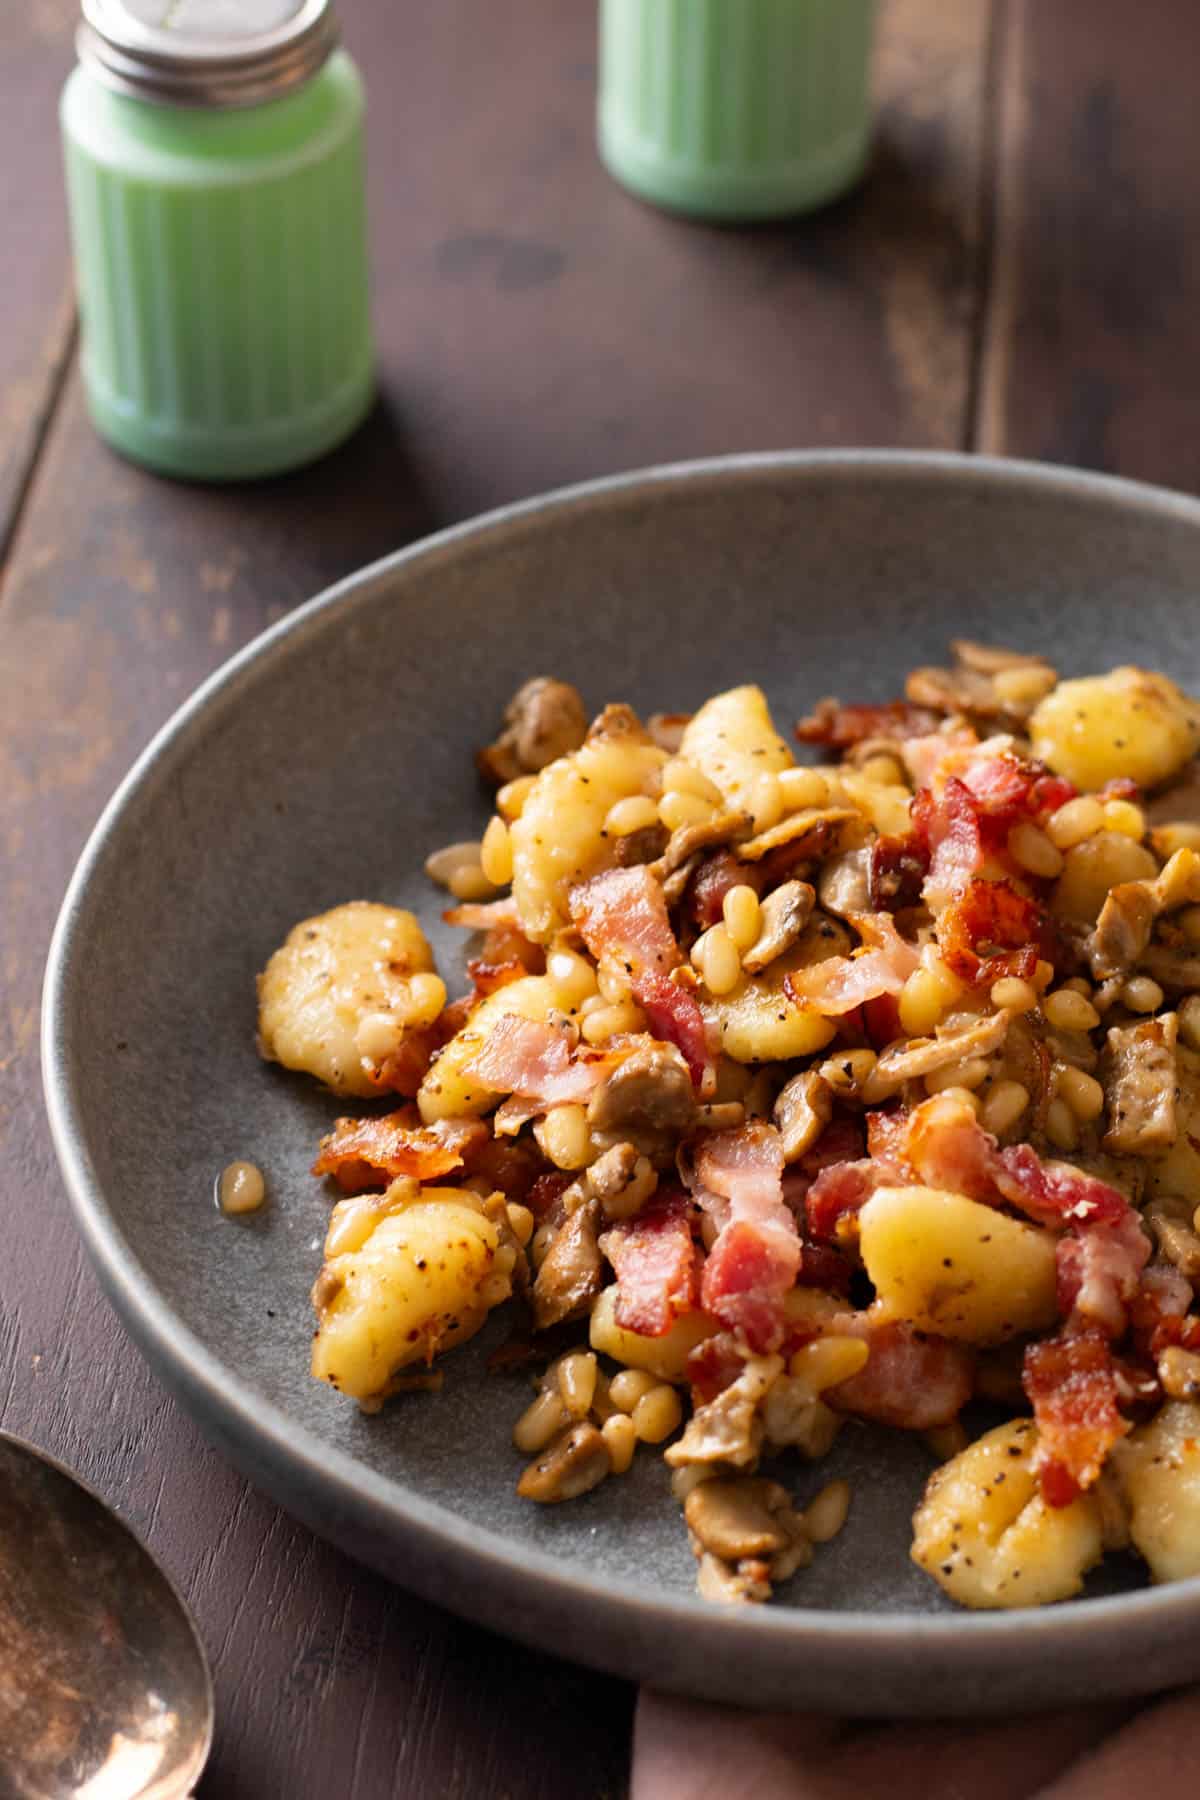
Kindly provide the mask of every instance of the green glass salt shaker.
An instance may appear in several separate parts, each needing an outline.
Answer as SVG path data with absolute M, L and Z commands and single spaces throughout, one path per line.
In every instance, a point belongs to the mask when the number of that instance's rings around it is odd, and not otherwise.
M 215 481 L 266 476 L 307 463 L 333 448 L 361 422 L 373 398 L 362 143 L 363 89 L 356 67 L 341 47 L 328 0 L 84 0 L 76 67 L 63 90 L 61 116 L 82 333 L 82 364 L 89 407 L 97 430 L 119 451 L 160 472 Z
M 803 212 L 833 199 L 860 178 L 868 158 L 871 127 L 869 68 L 876 0 L 600 0 L 598 141 L 601 157 L 612 176 L 637 195 L 670 210 L 717 220 L 755 220 Z

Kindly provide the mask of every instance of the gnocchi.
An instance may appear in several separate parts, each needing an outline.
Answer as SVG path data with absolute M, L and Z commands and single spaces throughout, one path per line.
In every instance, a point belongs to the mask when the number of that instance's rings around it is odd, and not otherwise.
M 1186 1401 L 1169 1401 L 1150 1422 L 1138 1428 L 1114 1452 L 1115 1469 L 1129 1512 L 1129 1529 L 1133 1544 L 1146 1561 L 1156 1582 L 1167 1582 L 1200 1575 L 1200 1405 Z
M 376 1221 L 357 1244 L 327 1258 L 313 1291 L 319 1324 L 312 1351 L 312 1374 L 355 1399 L 366 1400 L 385 1394 L 392 1376 L 413 1363 L 430 1363 L 436 1354 L 468 1339 L 483 1323 L 490 1308 L 512 1290 L 503 1278 L 489 1287 L 501 1245 L 497 1226 L 485 1216 L 477 1199 L 457 1188 L 424 1188 L 413 1199 L 409 1185 L 399 1182 L 394 1202 L 379 1205 Z
M 960 1603 L 973 1608 L 991 1609 L 1040 1605 L 1072 1597 L 1080 1591 L 1086 1571 L 1100 1560 L 1104 1543 L 1099 1502 L 1087 1493 L 1063 1507 L 1050 1507 L 1041 1494 L 1033 1463 L 1038 1434 L 1031 1419 L 1015 1419 L 987 1433 L 933 1473 L 914 1516 L 913 1561 Z
M 357 900 L 297 924 L 258 978 L 259 1046 L 263 1056 L 290 1069 L 310 1073 L 337 1095 L 367 1097 L 390 1085 L 381 1072 L 390 1058 L 394 1064 L 407 1038 L 432 1019 L 424 1016 L 413 978 L 434 972 L 433 954 L 413 913 Z M 445 998 L 444 989 L 432 1012 L 435 1017 Z
M 1037 706 L 1029 722 L 1033 754 L 1085 792 L 1099 790 L 1108 782 L 1128 778 L 1142 786 L 1158 786 L 1177 773 L 1200 746 L 1200 715 L 1195 704 L 1168 676 L 1126 665 L 1106 675 L 1059 682 Z

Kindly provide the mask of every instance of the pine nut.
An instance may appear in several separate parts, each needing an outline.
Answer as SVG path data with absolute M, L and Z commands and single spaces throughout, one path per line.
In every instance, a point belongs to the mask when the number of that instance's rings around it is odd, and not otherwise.
M 602 1425 L 601 1432 L 608 1447 L 613 1473 L 618 1475 L 627 1472 L 632 1463 L 638 1439 L 636 1429 L 631 1418 L 624 1414 L 618 1413 L 609 1417 Z
M 664 1441 L 682 1424 L 682 1409 L 680 1400 L 673 1387 L 661 1382 L 648 1392 L 636 1403 L 631 1416 L 636 1435 L 640 1441 L 656 1445 Z
M 1039 995 L 1030 983 L 1015 977 L 1006 977 L 995 983 L 989 992 L 993 1005 L 999 1010 L 1026 1012 L 1036 1009 Z
M 573 1420 L 585 1418 L 591 1408 L 596 1389 L 598 1368 L 595 1355 L 589 1352 L 571 1352 L 563 1357 L 557 1367 L 558 1387 L 567 1411 Z
M 547 958 L 546 968 L 547 974 L 555 984 L 557 1003 L 565 1011 L 576 1010 L 597 993 L 595 969 L 585 957 L 567 949 L 560 948 L 552 951 Z
M 612 1005 L 602 1004 L 587 1013 L 582 1022 L 581 1035 L 589 1045 L 599 1045 L 618 1035 L 645 1031 L 647 1022 L 645 1015 L 640 1007 L 628 1000 Z
M 756 942 L 761 928 L 761 905 L 756 891 L 747 884 L 737 884 L 726 893 L 723 903 L 723 916 L 726 927 L 738 951 L 743 952 Z
M 687 824 L 699 823 L 712 817 L 715 809 L 712 803 L 695 794 L 671 791 L 664 794 L 658 805 L 658 816 L 664 826 L 672 832 Z
M 1164 992 L 1160 985 L 1151 978 L 1143 976 L 1136 976 L 1125 982 L 1122 991 L 1122 1000 L 1129 1009 L 1141 1013 L 1154 1013 L 1162 1006 L 1164 999 Z
M 530 1209 L 519 1203 L 509 1202 L 506 1209 L 508 1224 L 521 1247 L 527 1246 L 532 1236 L 534 1225 L 534 1215 Z
M 496 887 L 503 888 L 511 882 L 513 874 L 513 854 L 511 840 L 507 825 L 501 817 L 495 815 L 486 829 L 481 843 L 480 860 L 483 871 L 488 880 Z
M 900 763 L 891 754 L 879 754 L 867 758 L 859 767 L 859 774 L 868 781 L 876 785 L 895 786 L 904 785 L 904 775 Z
M 1146 820 L 1140 807 L 1127 800 L 1113 799 L 1103 804 L 1104 829 L 1140 840 L 1145 836 Z
M 805 1510 L 803 1517 L 808 1536 L 815 1543 L 829 1542 L 841 1531 L 847 1518 L 851 1497 L 850 1486 L 845 1480 L 836 1480 L 824 1487 Z
M 577 1103 L 552 1107 L 534 1127 L 534 1135 L 545 1154 L 557 1168 L 570 1171 L 585 1167 L 593 1158 L 592 1141 L 585 1108 Z
M 1081 995 L 1069 989 L 1061 988 L 1045 997 L 1043 1004 L 1043 1011 L 1048 1022 L 1057 1029 L 1087 1031 L 1095 1028 L 1100 1022 L 1100 1016 L 1093 1005 Z
M 496 794 L 497 811 L 510 824 L 520 817 L 536 779 L 534 775 L 528 774 L 519 777 L 501 787 Z
M 1062 1096 L 1080 1123 L 1089 1123 L 1099 1117 L 1104 1110 L 1105 1096 L 1101 1083 L 1085 1072 L 1069 1065 L 1061 1065 L 1056 1072 L 1056 1093 Z
M 937 1091 L 944 1095 L 970 1107 L 977 1117 L 980 1113 L 982 1105 L 979 1095 L 966 1087 L 958 1086 L 950 1086 Z M 926 1081 L 927 1089 L 929 1077 Z
M 1200 1050 L 1200 995 L 1191 995 L 1182 1000 L 1178 1008 L 1179 1034 L 1186 1046 L 1194 1050 Z
M 830 801 L 830 792 L 827 780 L 815 769 L 799 767 L 780 771 L 776 777 L 784 811 L 790 812 L 804 809 L 828 807 Z
M 558 1391 L 549 1390 L 542 1393 L 520 1417 L 513 1428 L 512 1439 L 515 1448 L 524 1454 L 531 1455 L 544 1448 L 567 1422 L 567 1411 Z
M 631 1413 L 642 1398 L 660 1384 L 658 1378 L 642 1370 L 627 1368 L 612 1377 L 609 1386 L 609 1396 L 614 1406 L 623 1413 Z
M 1029 1106 L 1029 1092 L 1023 1084 L 1010 1080 L 1003 1080 L 996 1083 L 984 1098 L 982 1110 L 982 1121 L 986 1130 L 998 1137 L 1015 1125 Z
M 646 795 L 627 796 L 614 803 L 606 815 L 604 822 L 604 831 L 611 837 L 620 838 L 656 825 L 659 820 L 659 810 L 654 801 Z
M 931 971 L 923 967 L 917 969 L 906 981 L 900 995 L 898 1008 L 901 1025 L 909 1037 L 930 1037 L 942 1017 L 947 1005 L 942 985 Z
M 745 804 L 751 816 L 754 832 L 760 833 L 770 829 L 782 818 L 784 807 L 783 796 L 777 775 L 771 772 L 762 772 L 750 782 Z
M 789 1373 L 803 1382 L 814 1397 L 826 1389 L 849 1379 L 866 1365 L 870 1349 L 864 1340 L 845 1336 L 830 1336 L 813 1340 L 792 1355 L 789 1365 Z
M 1064 1100 L 1056 1097 L 1048 1105 L 1046 1117 L 1046 1135 L 1055 1147 L 1064 1151 L 1070 1151 L 1076 1148 L 1078 1143 L 1078 1129 L 1074 1113 Z
M 1071 848 L 1105 828 L 1104 806 L 1092 796 L 1081 796 L 1067 802 L 1053 813 L 1046 824 L 1046 834 L 1054 846 L 1062 851 Z
M 425 860 L 424 869 L 427 876 L 437 884 L 449 889 L 453 875 L 464 869 L 471 870 L 479 867 L 480 846 L 478 842 L 462 841 L 447 845 L 435 851 Z
M 726 926 L 721 922 L 711 927 L 699 941 L 702 945 L 700 971 L 705 985 L 713 996 L 718 997 L 731 992 L 741 978 L 742 972 L 739 952 Z
M 472 865 L 464 865 L 455 870 L 446 884 L 452 896 L 463 903 L 486 901 L 495 896 L 496 888 L 485 876 L 481 863 L 477 862 Z
M 968 1058 L 929 1073 L 925 1078 L 926 1089 L 931 1094 L 957 1087 L 972 1090 L 982 1085 L 990 1072 L 990 1065 L 984 1058 Z
M 446 1005 L 447 993 L 445 984 L 439 976 L 430 971 L 419 971 L 409 979 L 404 1008 L 404 1020 L 407 1025 L 419 1028 L 432 1024 L 438 1017 Z
M 694 765 L 682 757 L 676 757 L 667 762 L 662 770 L 662 784 L 664 792 L 688 793 L 709 801 L 713 807 L 723 804 L 721 790 Z
M 1023 821 L 1011 829 L 1007 838 L 1008 853 L 1019 866 L 1039 878 L 1054 879 L 1062 870 L 1065 861 L 1060 851 L 1046 834 L 1030 822 Z

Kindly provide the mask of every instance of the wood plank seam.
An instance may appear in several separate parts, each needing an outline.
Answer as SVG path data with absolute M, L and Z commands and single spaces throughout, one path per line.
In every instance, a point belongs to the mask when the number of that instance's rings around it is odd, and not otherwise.
M 986 375 L 986 359 L 992 322 L 997 261 L 997 237 L 1001 212 L 1002 149 L 1008 45 L 1012 22 L 1012 7 L 1020 0 L 992 0 L 985 53 L 978 206 L 979 243 L 976 298 L 970 323 L 970 347 L 962 449 L 968 452 L 980 449 L 981 413 Z
M 66 389 L 79 335 L 77 311 L 72 300 L 69 306 L 69 318 L 51 363 L 43 400 L 32 424 L 23 465 L 18 474 L 7 518 L 0 518 L 0 604 L 12 552 L 25 512 L 38 468 Z

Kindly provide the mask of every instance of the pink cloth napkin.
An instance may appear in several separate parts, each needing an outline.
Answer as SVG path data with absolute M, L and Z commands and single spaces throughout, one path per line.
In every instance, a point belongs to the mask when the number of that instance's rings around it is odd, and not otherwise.
M 643 1689 L 637 1708 L 631 1800 L 872 1800 L 1042 1800 L 1195 1800 L 1200 1791 L 1200 1691 L 1198 1687 L 1136 1709 L 1114 1706 L 972 1724 L 876 1724 L 838 1721 L 815 1715 L 754 1714 L 679 1700 Z

